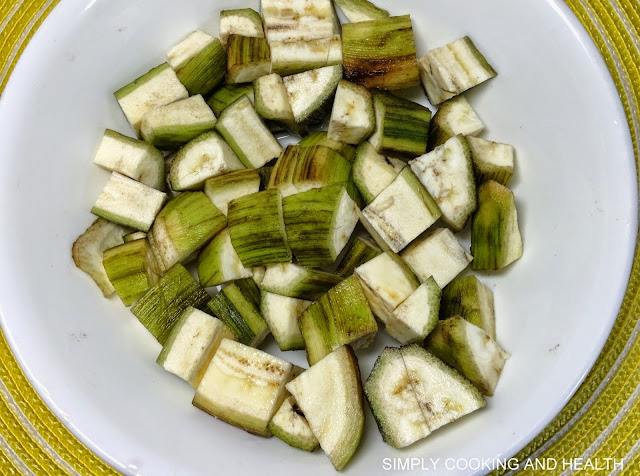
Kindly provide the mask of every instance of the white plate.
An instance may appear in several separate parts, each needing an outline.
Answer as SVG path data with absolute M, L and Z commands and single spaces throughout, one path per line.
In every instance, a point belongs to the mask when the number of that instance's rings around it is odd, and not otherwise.
M 153 475 L 230 473 L 239 474 L 325 474 L 332 467 L 321 451 L 311 455 L 290 448 L 277 439 L 264 440 L 224 424 L 190 406 L 193 391 L 154 363 L 160 347 L 117 300 L 105 301 L 88 277 L 72 266 L 70 245 L 92 220 L 89 210 L 108 174 L 91 164 L 93 150 L 105 127 L 131 132 L 111 93 L 163 60 L 166 49 L 197 26 L 216 34 L 219 8 L 257 6 L 256 1 L 166 0 L 65 0 L 55 9 L 28 46 L 0 102 L 0 143 L 4 165 L 0 170 L 0 300 L 3 329 L 32 383 L 52 409 L 90 448 L 124 473 Z M 487 408 L 444 429 L 402 452 L 383 444 L 369 413 L 361 449 L 348 467 L 348 474 L 383 473 L 383 458 L 440 458 L 439 471 L 457 465 L 461 474 L 474 472 L 464 466 L 473 458 L 506 458 L 522 447 L 562 408 L 596 358 L 615 319 L 628 278 L 635 240 L 637 203 L 634 159 L 625 117 L 606 67 L 583 29 L 561 1 L 514 2 L 509 0 L 432 0 L 428 2 L 398 0 L 385 5 L 395 14 L 412 13 L 419 54 L 469 33 L 500 75 L 467 96 L 489 128 L 483 136 L 515 144 L 518 154 L 514 185 L 525 246 L 525 257 L 503 274 L 483 278 L 495 291 L 499 342 L 513 355 Z M 373 348 L 359 354 L 365 377 L 384 341 L 380 337 Z M 291 359 L 303 361 L 299 352 Z

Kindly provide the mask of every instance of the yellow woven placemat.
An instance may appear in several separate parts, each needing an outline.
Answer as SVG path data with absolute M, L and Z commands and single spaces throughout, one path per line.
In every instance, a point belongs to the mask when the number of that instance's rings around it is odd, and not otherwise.
M 544 474 L 559 474 L 572 469 L 561 462 L 568 461 L 577 466 L 579 458 L 583 458 L 581 474 L 629 473 L 640 474 L 640 322 L 640 252 L 636 250 L 632 274 L 620 312 L 612 332 L 592 371 L 578 391 L 556 418 L 528 445 L 517 455 L 521 474 L 539 474 L 540 470 L 527 467 L 527 461 L 557 461 L 557 468 Z M 54 475 L 70 474 L 92 475 L 118 474 L 78 441 L 50 411 L 25 378 L 0 330 L 0 475 L 19 474 Z M 640 130 L 640 2 L 636 0 L 566 0 L 569 6 L 587 29 L 609 67 L 624 105 L 632 135 L 637 165 Z M 0 95 L 22 52 L 35 31 L 60 0 L 0 0 Z

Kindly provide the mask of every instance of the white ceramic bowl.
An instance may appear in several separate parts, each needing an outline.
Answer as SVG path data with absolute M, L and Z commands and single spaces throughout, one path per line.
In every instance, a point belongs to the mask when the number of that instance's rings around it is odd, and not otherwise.
M 192 389 L 154 364 L 160 347 L 116 299 L 104 300 L 90 279 L 72 266 L 70 245 L 93 219 L 88 212 L 108 174 L 91 164 L 94 148 L 105 127 L 131 132 L 111 92 L 164 60 L 164 51 L 197 26 L 215 35 L 220 8 L 258 6 L 256 1 L 164 0 L 65 0 L 55 9 L 28 46 L 0 102 L 0 143 L 4 165 L 0 170 L 0 301 L 3 329 L 34 387 L 63 421 L 92 449 L 123 473 L 151 475 L 255 474 L 326 474 L 332 467 L 321 451 L 311 455 L 290 448 L 277 439 L 264 440 L 224 424 L 191 407 Z M 439 458 L 439 472 L 469 474 L 465 460 L 509 457 L 533 438 L 567 401 L 596 358 L 615 319 L 628 278 L 635 239 L 637 202 L 634 160 L 624 114 L 606 67 L 582 27 L 560 0 L 530 2 L 443 0 L 378 2 L 396 14 L 412 13 L 419 54 L 469 33 L 500 75 L 467 95 L 488 127 L 483 136 L 517 146 L 517 172 L 513 182 L 525 245 L 525 256 L 505 273 L 481 278 L 495 291 L 499 342 L 513 355 L 487 408 L 451 425 L 402 452 L 383 444 L 369 412 L 362 446 L 346 470 L 350 474 L 376 474 L 385 471 L 384 458 Z M 382 335 L 368 351 L 358 353 L 365 378 L 386 339 Z M 301 352 L 289 357 L 301 364 Z

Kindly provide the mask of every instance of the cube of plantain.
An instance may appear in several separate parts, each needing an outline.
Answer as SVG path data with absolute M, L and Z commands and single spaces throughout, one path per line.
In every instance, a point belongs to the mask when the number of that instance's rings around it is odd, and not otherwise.
M 345 79 L 362 85 L 368 88 L 378 88 L 391 90 L 408 88 L 418 85 L 420 80 L 410 15 L 404 15 L 354 23 L 343 24 L 342 35 L 343 61 L 345 72 Z
M 372 370 L 364 385 L 364 392 L 371 408 L 379 430 L 384 441 L 395 448 L 404 448 L 429 435 L 430 431 L 428 423 L 422 411 L 402 357 L 401 349 L 386 347 L 376 361 Z
M 498 75 L 477 49 L 469 37 L 464 37 L 446 45 L 429 51 L 419 62 L 421 81 L 431 104 L 436 105 Z
M 439 207 L 420 181 L 409 168 L 405 168 L 399 174 L 362 212 L 362 223 L 371 233 L 381 247 L 392 250 L 397 253 L 403 249 L 416 238 L 430 227 L 442 215 Z
M 510 357 L 509 353 L 503 350 L 490 335 L 483 330 L 459 316 L 454 316 L 439 322 L 436 328 L 425 341 L 425 347 L 437 357 L 456 369 L 476 386 L 484 395 L 492 396 L 499 379 L 506 360 Z
M 450 368 L 416 344 L 399 349 L 407 371 L 408 379 L 411 383 L 419 405 L 429 428 L 429 434 L 444 425 L 456 420 L 465 415 L 485 406 L 485 401 L 472 385 L 462 377 L 454 370 Z
M 205 309 L 207 303 L 211 298 L 200 285 L 181 264 L 176 264 L 130 309 L 138 319 L 161 344 L 165 343 L 176 321 L 185 309 L 192 307 L 199 309 Z
M 175 72 L 178 78 L 186 88 L 190 95 L 200 94 L 206 96 L 220 84 L 224 82 L 226 70 L 226 54 L 219 40 L 197 29 L 168 51 L 167 55 L 169 63 Z
M 168 337 L 156 362 L 169 372 L 183 379 L 193 387 L 197 388 L 208 366 L 220 343 L 224 339 L 236 340 L 234 334 L 222 321 L 202 311 L 192 307 L 187 307 L 181 314 Z
M 334 2 L 344 14 L 350 22 L 360 22 L 387 18 L 390 16 L 389 12 L 376 6 L 367 0 L 334 0 Z
M 285 383 L 291 378 L 292 364 L 261 351 L 224 338 L 219 346 L 198 387 L 192 404 L 221 420 L 257 435 L 265 437 L 272 436 L 267 426 L 286 397 Z
M 298 262 L 303 266 L 314 267 L 331 264 L 335 261 L 346 245 L 358 222 L 358 208 L 343 186 L 338 184 L 292 195 L 283 199 L 283 206 L 285 229 L 289 246 Z
M 229 203 L 228 224 L 232 243 L 243 265 L 248 268 L 262 266 L 274 263 L 290 262 L 291 258 L 291 251 L 287 243 L 283 217 L 282 200 L 279 190 L 266 190 L 234 199 Z
M 373 91 L 373 99 L 376 129 L 369 140 L 377 152 L 385 156 L 403 159 L 410 159 L 421 155 L 426 152 L 429 138 L 431 118 L 431 111 L 425 107 L 410 100 L 398 97 L 388 92 L 382 91 Z
M 357 145 L 373 133 L 376 123 L 372 96 L 368 89 L 360 85 L 341 80 L 338 85 L 328 128 L 328 138 L 337 141 Z
M 302 411 L 293 397 L 290 395 L 284 401 L 270 422 L 268 428 L 273 435 L 282 440 L 290 446 L 311 452 L 315 451 L 320 444 L 314 435 Z
M 392 252 L 388 251 L 372 259 L 355 269 L 355 274 L 360 280 L 371 309 L 378 318 L 384 322 L 392 319 L 392 312 L 403 302 L 420 286 L 420 282 L 403 260 Z
M 143 141 L 131 138 L 109 129 L 106 129 L 93 160 L 95 164 L 107 170 L 119 173 L 150 187 L 163 191 L 165 187 L 165 174 L 164 159 L 162 153 L 150 144 Z
M 133 228 L 139 231 L 148 231 L 166 200 L 167 194 L 138 182 L 116 172 L 112 172 L 111 177 L 98 197 L 91 210 L 93 214 L 118 224 Z
M 141 134 L 145 141 L 161 149 L 174 150 L 194 139 L 200 135 L 215 128 L 216 117 L 201 95 L 196 95 L 149 111 L 142 117 L 141 126 Z
M 298 318 L 307 307 L 313 303 L 310 301 L 284 296 L 268 292 L 263 290 L 261 294 L 261 303 L 260 310 L 274 338 L 282 351 L 297 350 L 304 349 L 304 340 L 298 325 Z
M 431 432 L 468 414 L 485 406 L 486 401 L 473 385 L 455 370 L 445 364 L 432 354 L 417 344 L 401 347 L 402 356 L 421 408 L 429 426 Z
M 471 136 L 467 136 L 467 140 L 471 151 L 476 181 L 480 183 L 490 180 L 494 180 L 502 185 L 506 186 L 513 174 L 514 166 L 514 147 L 510 145 L 486 140 L 481 138 Z
M 313 433 L 337 470 L 344 468 L 359 446 L 364 426 L 363 393 L 357 357 L 349 346 L 342 346 L 318 362 L 316 364 L 286 385 L 287 390 L 292 394 L 305 416 Z
M 358 146 L 352 168 L 352 178 L 366 204 L 370 204 L 383 190 L 389 186 L 406 165 L 404 161 L 397 159 L 389 159 L 377 153 L 370 142 L 365 141 Z
M 503 268 L 521 257 L 523 252 L 522 240 L 518 224 L 517 212 L 513 193 L 507 188 L 494 181 L 489 181 L 482 184 L 478 189 L 478 209 L 473 217 L 471 233 L 471 250 L 475 258 L 472 266 L 476 270 L 495 270 Z
M 422 342 L 437 325 L 439 318 L 439 310 L 440 306 L 441 290 L 433 278 L 432 276 L 423 283 L 404 301 L 394 310 L 390 318 L 385 323 L 385 328 L 386 332 L 403 344 L 408 344 Z
M 107 275 L 115 290 L 125 306 L 129 306 L 141 297 L 153 286 L 158 282 L 159 272 L 153 252 L 146 238 L 128 242 L 104 251 L 103 256 L 103 265 Z
M 303 131 L 309 125 L 320 123 L 324 118 L 331 106 L 339 82 L 342 77 L 342 65 L 334 65 L 311 70 L 288 76 L 283 79 L 297 126 Z
M 295 121 L 284 83 L 280 74 L 273 73 L 256 79 L 253 84 L 254 88 L 254 101 L 255 109 L 259 116 L 268 121 L 272 121 L 285 127 L 295 132 L 298 130 Z
M 431 121 L 431 127 L 429 131 L 429 138 L 428 149 L 429 151 L 446 142 L 454 136 L 460 134 L 467 136 L 474 136 L 481 132 L 484 128 L 484 124 L 478 116 L 464 96 L 459 96 L 455 98 L 447 101 L 441 105 Z
M 476 187 L 470 149 L 467 141 L 463 135 L 459 134 L 450 139 L 430 152 L 413 160 L 409 164 L 412 170 L 437 204 L 442 213 L 443 221 L 449 225 L 454 231 L 461 231 L 477 207 Z
M 264 319 L 260 313 L 260 290 L 252 278 L 235 281 L 227 286 L 208 303 L 209 309 L 231 329 L 241 343 L 254 347 L 259 346 L 269 333 L 269 329 Z
M 345 184 L 350 180 L 351 164 L 340 153 L 326 146 L 318 145 L 297 149 L 297 157 L 292 154 L 293 163 L 285 159 L 280 167 L 276 164 L 274 180 L 270 180 L 270 187 L 278 178 L 278 174 L 284 174 L 292 177 L 291 182 L 295 189 L 300 192 L 335 184 Z
M 234 199 L 260 191 L 262 169 L 257 170 L 253 169 L 240 170 L 235 171 L 207 179 L 204 185 L 204 193 L 225 216 L 228 214 L 228 203 Z
M 103 266 L 103 252 L 107 250 L 123 243 L 123 236 L 127 232 L 127 228 L 108 221 L 102 218 L 97 218 L 88 228 L 84 233 L 77 238 L 72 247 L 72 257 L 74 262 L 77 267 L 89 275 L 98 286 L 105 297 L 111 296 L 115 291 Z
M 372 242 L 369 239 L 357 236 L 349 245 L 336 270 L 337 275 L 345 278 L 353 274 L 356 268 L 376 257 L 381 254 L 381 250 Z
M 244 267 L 232 245 L 229 230 L 226 228 L 215 236 L 201 252 L 198 256 L 198 263 L 197 268 L 199 280 L 202 286 L 206 288 L 223 284 L 232 281 L 245 278 L 249 278 L 253 275 L 252 270 Z
M 474 259 L 460 244 L 453 233 L 447 228 L 438 228 L 415 241 L 401 253 L 402 258 L 423 283 L 432 276 L 442 289 L 470 264 Z
M 261 11 L 266 35 L 270 42 L 279 41 L 303 41 L 322 38 L 330 38 L 334 35 L 339 34 L 340 25 L 334 10 L 331 0 L 308 0 L 296 2 L 277 0 L 261 0 Z
M 377 332 L 378 327 L 361 286 L 357 277 L 353 276 L 346 279 L 322 296 L 302 313 L 299 318 L 299 324 L 301 332 L 304 338 L 308 363 L 313 365 L 341 346 L 349 344 L 354 348 L 367 347 L 373 340 Z
M 346 184 L 350 181 L 351 165 L 340 153 L 326 146 L 318 145 L 304 147 L 289 145 L 283 152 L 278 159 L 270 176 L 268 189 L 279 189 L 284 197 L 298 193 L 335 184 Z
M 454 316 L 461 316 L 461 317 L 482 329 L 494 339 L 496 339 L 495 328 L 494 298 L 492 292 L 489 288 L 479 281 L 477 277 L 473 275 L 469 275 L 461 278 L 456 278 L 443 289 L 442 297 L 440 307 L 440 318 L 444 319 Z
M 221 86 L 207 99 L 207 103 L 217 117 L 218 117 L 225 108 L 245 95 L 253 104 L 254 100 L 254 89 L 252 83 L 247 83 L 245 84 L 225 84 Z
M 329 139 L 327 131 L 316 131 L 303 138 L 298 142 L 297 146 L 301 148 L 305 148 L 318 145 L 327 147 L 335 151 L 348 161 L 349 163 L 353 163 L 356 156 L 356 148 L 352 145 Z
M 268 266 L 260 283 L 260 286 L 263 291 L 304 300 L 315 300 L 319 298 L 342 280 L 340 276 L 323 271 L 305 268 L 296 264 L 290 263 L 281 263 Z
M 418 345 L 414 344 L 397 349 L 387 347 L 378 359 L 365 385 L 365 392 L 384 441 L 397 448 L 405 447 L 426 436 L 441 427 L 485 406 L 485 400 L 475 387 L 457 372 Z
M 337 64 L 341 64 L 341 40 L 340 35 L 335 35 L 330 38 L 325 38 L 302 40 L 271 41 L 269 44 L 271 49 L 271 64 L 272 72 L 285 76 L 323 67 Z M 331 57 L 332 48 L 335 48 L 340 54 L 337 58 Z
M 244 165 L 238 158 L 233 151 L 220 135 L 212 131 L 203 134 L 194 139 L 181 148 L 175 155 L 169 168 L 168 180 L 172 190 L 178 191 L 202 189 L 203 185 L 207 179 L 238 170 L 244 169 Z
M 140 133 L 141 120 L 145 113 L 161 106 L 189 97 L 189 93 L 179 78 L 167 63 L 165 63 L 156 67 L 114 93 L 114 95 L 126 117 L 136 134 Z
M 251 82 L 261 77 L 270 73 L 271 67 L 271 56 L 269 44 L 265 37 L 253 37 L 231 34 L 228 39 L 227 48 L 227 73 L 226 80 L 228 84 L 246 83 Z
M 225 217 L 202 192 L 183 192 L 167 204 L 158 215 L 150 232 L 148 238 L 158 262 L 159 268 L 164 272 L 177 263 L 184 263 L 188 261 L 218 233 L 225 228 L 227 221 Z
M 280 155 L 282 148 L 276 139 L 262 121 L 247 97 L 242 97 L 223 110 L 218 119 L 216 129 L 224 138 L 243 164 L 248 168 L 259 168 Z
M 223 10 L 220 13 L 220 41 L 225 49 L 230 35 L 241 35 L 247 37 L 265 37 L 264 32 L 262 18 L 256 11 L 250 8 L 245 8 L 241 9 Z

